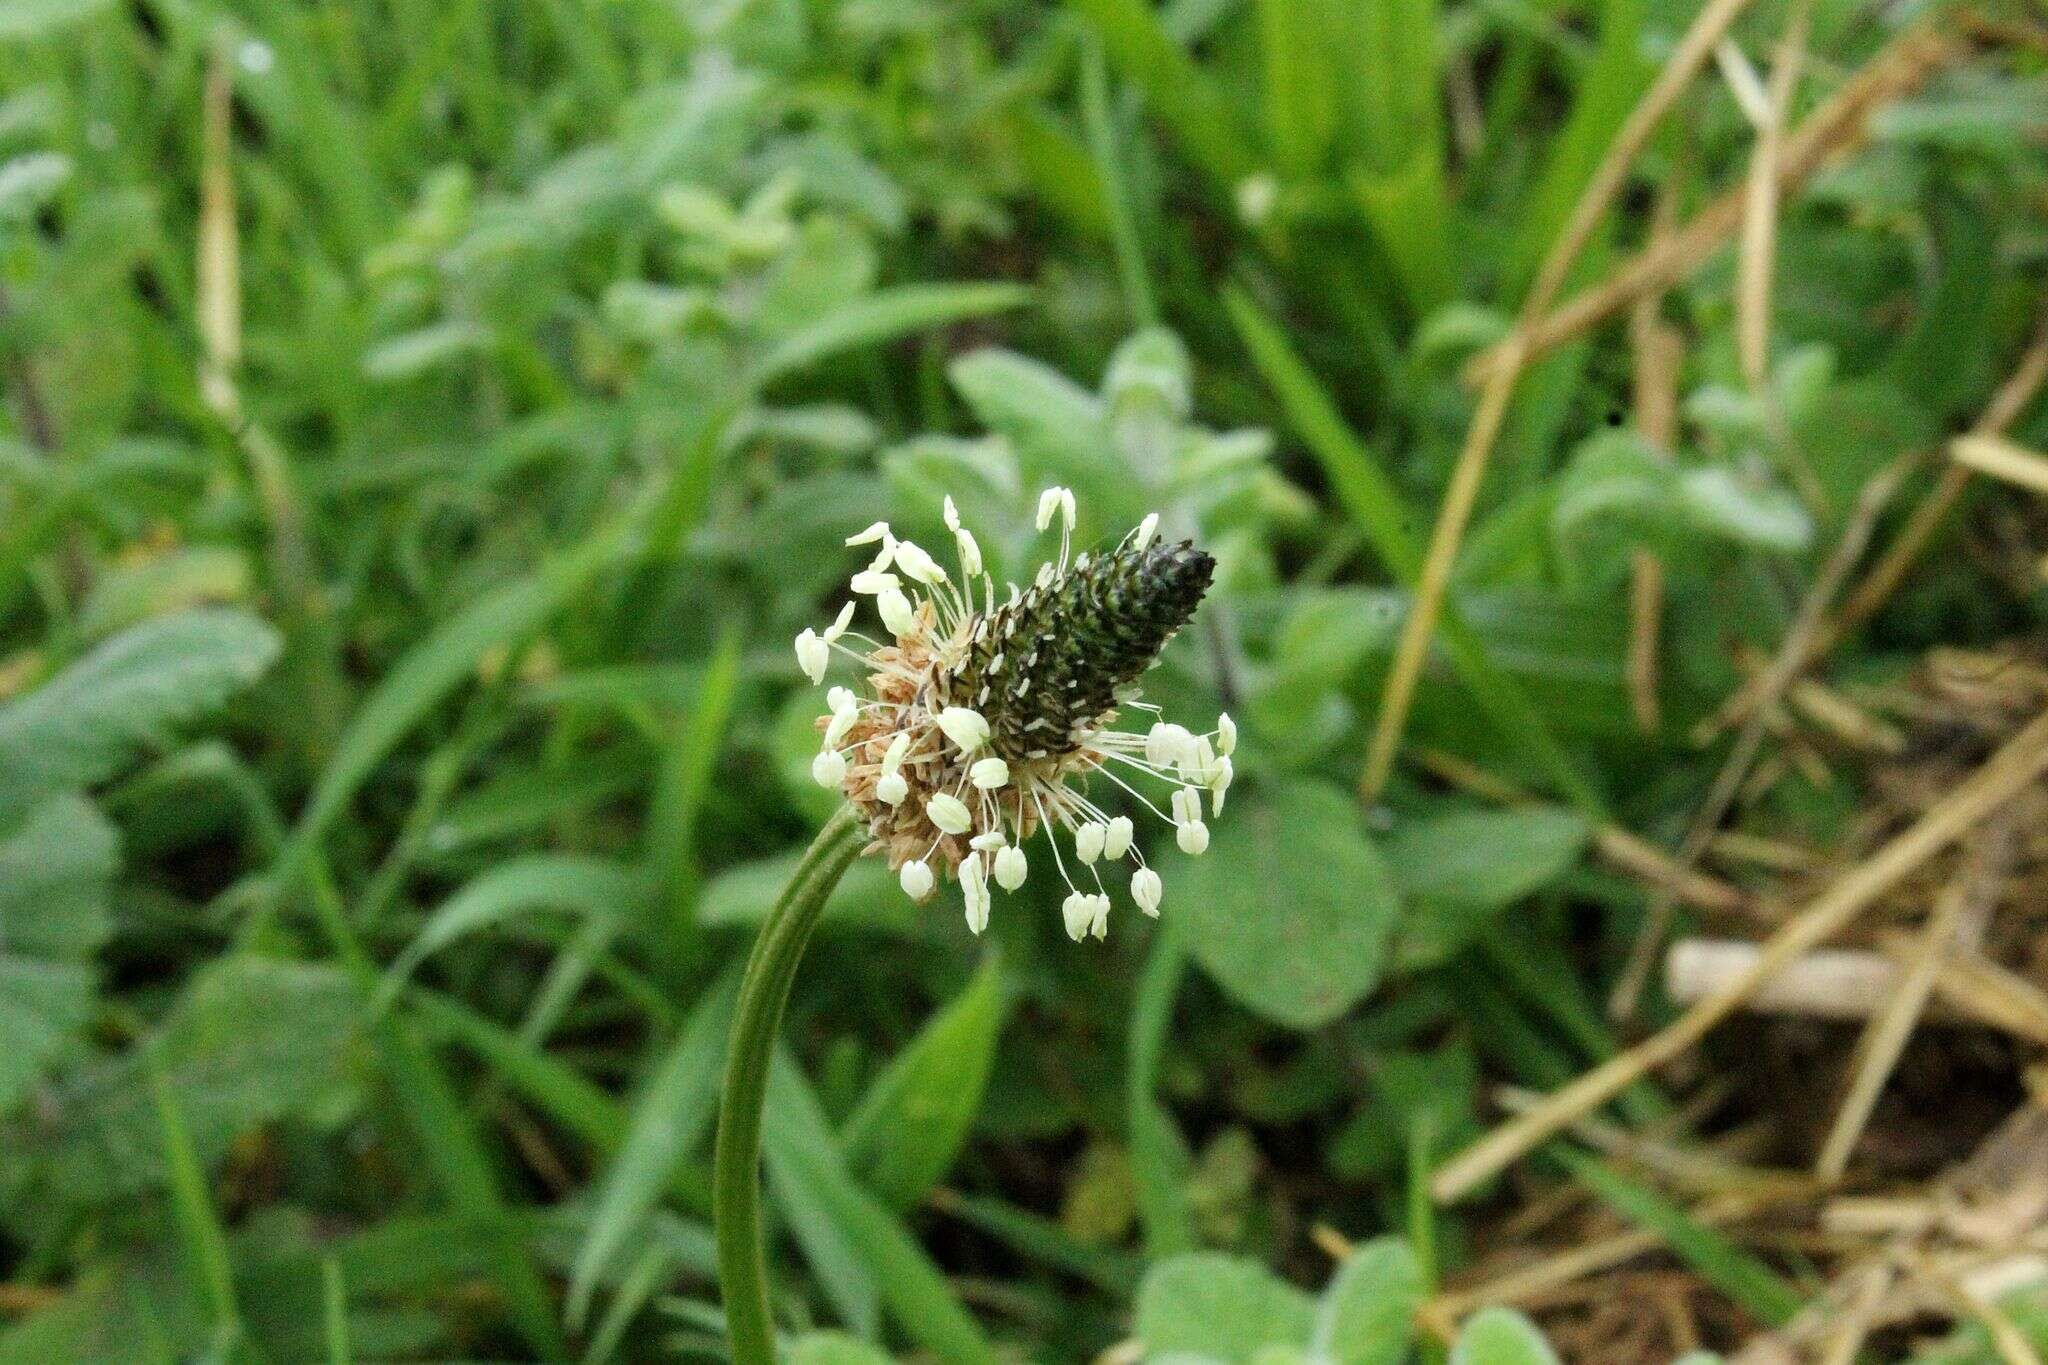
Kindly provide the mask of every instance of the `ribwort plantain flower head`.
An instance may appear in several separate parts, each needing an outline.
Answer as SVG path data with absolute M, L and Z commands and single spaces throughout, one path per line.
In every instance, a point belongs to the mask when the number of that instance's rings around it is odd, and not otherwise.
M 799 665 L 814 684 L 822 682 L 836 652 L 865 671 L 865 692 L 832 687 L 812 774 L 821 785 L 841 790 L 868 822 L 871 852 L 885 857 L 907 896 L 930 899 L 943 873 L 961 886 L 967 923 L 978 935 L 988 924 L 993 893 L 1021 888 L 1035 858 L 1024 846 L 1043 826 L 1055 871 L 1067 887 L 1062 920 L 1073 939 L 1105 937 L 1112 901 L 1101 870 L 1131 858 L 1130 897 L 1148 917 L 1159 914 L 1163 884 L 1135 844 L 1133 820 L 1096 804 L 1112 788 L 1175 827 L 1177 845 L 1192 855 L 1208 847 L 1206 819 L 1222 812 L 1237 731 L 1226 715 L 1205 735 L 1167 721 L 1141 695 L 1138 680 L 1191 617 L 1210 585 L 1215 561 L 1189 542 L 1161 543 L 1154 515 L 1106 551 L 1073 553 L 1074 497 L 1055 487 L 1040 496 L 1036 526 L 1042 534 L 1058 522 L 1060 549 L 1025 588 L 1010 583 L 1002 596 L 984 570 L 979 545 L 947 498 L 944 519 L 955 540 L 957 579 L 928 552 L 879 522 L 848 538 L 848 546 L 875 546 L 873 560 L 849 583 L 856 597 L 871 597 L 884 634 L 877 640 L 852 630 L 853 602 L 823 632 L 807 629 L 794 642 Z M 1126 710 L 1151 718 L 1144 731 L 1114 728 Z

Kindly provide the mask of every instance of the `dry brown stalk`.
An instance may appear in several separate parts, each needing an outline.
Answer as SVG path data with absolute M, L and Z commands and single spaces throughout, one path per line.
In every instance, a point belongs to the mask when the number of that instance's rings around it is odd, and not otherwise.
M 1965 435 L 1952 442 L 1949 449 L 1950 456 L 1957 464 L 2039 493 L 2048 494 L 2048 457 L 1998 436 L 1984 435 Z
M 1913 460 L 1909 456 L 1896 459 L 1867 481 L 1837 543 L 1799 607 L 1775 657 L 1763 673 L 1758 708 L 1745 723 L 1687 831 L 1675 860 L 1690 871 L 1727 815 L 1761 748 L 1773 706 L 1796 675 L 1814 633 L 1820 628 L 1828 608 L 1865 550 L 1882 509 L 1887 505 Z M 1615 1018 L 1632 1017 L 1655 965 L 1677 903 L 1667 891 L 1653 897 L 1608 1005 Z
M 1966 44 L 1930 26 L 1919 26 L 1902 33 L 1804 121 L 1786 141 L 1777 162 L 1780 194 L 1798 187 L 1816 171 L 1859 144 L 1871 115 L 1886 104 L 1913 93 L 1936 71 L 1965 55 Z M 1699 267 L 1739 230 L 1747 187 L 1737 187 L 1716 199 L 1670 237 L 1654 242 L 1600 283 L 1568 299 L 1526 329 L 1517 329 L 1517 365 L 1535 361 L 1624 309 L 1645 293 L 1662 290 Z M 1481 385 L 1507 361 L 1506 340 L 1474 356 L 1463 373 L 1468 385 Z
M 2048 714 L 2043 714 L 2018 731 L 1975 771 L 1912 824 L 1842 876 L 1771 936 L 1751 969 L 1690 1009 L 1662 1030 L 1592 1070 L 1545 1099 L 1536 1109 L 1505 1122 L 1440 1168 L 1432 1181 L 1433 1197 L 1446 1202 L 1459 1197 L 1569 1124 L 1575 1118 L 1603 1105 L 1636 1080 L 1680 1056 L 1736 1010 L 1785 965 L 1840 932 L 1862 912 L 2008 800 L 2048 772 Z
M 1408 616 L 1403 625 L 1376 720 L 1360 785 L 1362 798 L 1375 801 L 1389 774 L 1459 547 L 1474 504 L 1487 459 L 1498 435 L 1519 371 L 1519 365 L 1503 365 L 1482 394 L 1450 482 L 1431 539 Z
M 1933 488 L 1912 511 L 1896 537 L 1853 589 L 1846 594 L 1841 608 L 1809 642 L 1801 670 L 1809 667 L 1856 627 L 1869 619 L 1890 599 L 1966 489 L 1973 471 L 1960 463 L 1944 466 Z M 1978 437 L 2000 435 L 2025 411 L 2048 379 L 2048 307 L 2044 307 L 2039 329 L 2032 343 L 1968 435 Z M 1695 743 L 1707 743 L 1728 726 L 1741 723 L 1756 706 L 1759 695 L 1756 679 L 1737 690 L 1693 732 Z
M 1996 902 L 2010 854 L 2009 831 L 1995 823 L 1987 825 L 1973 841 L 1966 869 L 1943 889 L 1907 963 L 1898 989 L 1868 1024 L 1855 1049 L 1851 1081 L 1815 1163 L 1815 1176 L 1829 1184 L 1839 1182 L 1882 1092 L 1936 988 L 1943 962 L 1954 944 L 1981 937 L 1982 923 Z M 1967 928 L 1974 920 L 1977 933 Z
M 1522 339 L 1554 299 L 1600 221 L 1619 194 L 1631 166 L 1661 120 L 1692 81 L 1749 0 L 1710 0 L 1688 29 L 1654 81 L 1617 131 L 1547 254 L 1524 301 L 1516 330 L 1490 350 L 1501 362 L 1485 382 L 1435 524 L 1410 611 L 1397 644 L 1360 782 L 1361 796 L 1368 801 L 1376 799 L 1388 777 L 1456 559 L 1485 470 L 1526 357 Z

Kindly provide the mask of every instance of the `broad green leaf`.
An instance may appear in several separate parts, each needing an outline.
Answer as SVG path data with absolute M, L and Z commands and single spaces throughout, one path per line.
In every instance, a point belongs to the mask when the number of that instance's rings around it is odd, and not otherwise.
M 780 339 L 755 365 L 755 382 L 762 386 L 814 362 L 855 349 L 894 340 L 934 327 L 1016 308 L 1030 297 L 1025 289 L 1006 283 L 906 285 L 880 290 L 817 317 L 802 328 Z
M 1412 820 L 1400 826 L 1384 844 L 1388 865 L 1405 899 L 1399 950 L 1404 965 L 1430 964 L 1449 958 L 1483 932 L 1492 916 L 1562 876 L 1577 862 L 1590 835 L 1585 820 L 1570 808 L 1532 805 L 1503 810 L 1462 811 Z
M 1420 1268 L 1407 1243 L 1385 1236 L 1357 1247 L 1336 1273 L 1319 1302 L 1308 1356 L 1315 1365 L 1398 1365 L 1406 1359 L 1413 1332 L 1414 1317 L 1423 1300 L 1425 1288 Z
M 1140 1288 L 1135 1313 L 1135 1332 L 1151 1362 L 1178 1353 L 1249 1365 L 1262 1349 L 1272 1346 L 1296 1346 L 1308 1340 L 1316 1313 L 1310 1297 L 1279 1279 L 1257 1262 L 1221 1253 L 1193 1251 L 1155 1264 Z
M 1432 902 L 1499 908 L 1513 903 L 1565 873 L 1579 856 L 1590 834 L 1584 820 L 1567 808 L 1536 804 L 1501 810 L 1466 810 L 1405 821 L 1386 841 L 1385 852 L 1389 869 L 1404 894 Z
M 178 1102 L 195 1151 L 203 1165 L 218 1160 L 236 1136 L 270 1120 L 331 1098 L 345 1079 L 344 1065 L 358 1015 L 358 996 L 346 975 L 330 967 L 241 955 L 214 962 L 195 977 L 180 1004 L 154 1038 L 145 1042 Z M 139 1050 L 75 1071 L 47 1090 L 36 1110 L 0 1130 L 11 1159 L 4 1174 L 17 1195 L 35 1194 L 62 1207 L 104 1204 L 160 1187 L 167 1175 L 157 1115 Z
M 1262 787 L 1232 799 L 1226 817 L 1215 822 L 1211 847 L 1201 858 L 1176 858 L 1167 878 L 1165 914 L 1180 916 L 1180 928 L 1197 959 L 1236 1000 L 1263 1016 L 1298 1029 L 1315 1028 L 1341 1015 L 1377 984 L 1398 904 L 1392 878 L 1364 828 L 1355 800 L 1319 781 L 1297 779 Z
M 107 899 L 109 884 L 119 865 L 117 835 L 96 808 L 80 796 L 66 795 L 47 800 L 29 813 L 12 833 L 0 838 L 0 1113 L 6 1112 L 41 1075 L 63 1044 L 88 1022 L 94 1003 L 95 972 L 87 960 L 110 933 Z
M 278 655 L 277 632 L 260 620 L 239 612 L 210 608 L 152 621 L 108 640 L 30 693 L 0 707 L 0 828 L 42 798 L 63 790 L 88 786 L 116 775 L 139 749 L 172 728 L 218 708 L 227 697 L 259 677 Z
M 1533 1323 L 1515 1310 L 1490 1306 L 1477 1312 L 1466 1322 L 1450 1352 L 1450 1365 L 1559 1365 L 1559 1358 Z
M 968 1137 L 987 1082 L 1004 1017 L 1004 993 L 998 956 L 989 954 L 961 996 L 937 1014 L 874 1082 L 842 1131 L 847 1160 L 871 1190 L 900 1210 L 914 1206 L 946 1174 Z

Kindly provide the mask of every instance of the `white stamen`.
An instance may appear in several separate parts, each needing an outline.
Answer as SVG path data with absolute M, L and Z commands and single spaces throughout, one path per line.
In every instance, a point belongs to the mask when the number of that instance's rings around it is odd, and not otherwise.
M 1179 761 L 1192 737 L 1191 733 L 1184 727 L 1175 723 L 1162 721 L 1153 724 L 1144 741 L 1146 761 L 1158 767 Z
M 1164 885 L 1158 874 L 1149 867 L 1139 868 L 1132 878 L 1131 891 L 1134 899 L 1143 913 L 1150 917 L 1157 918 Z
M 1074 842 L 1077 859 L 1084 865 L 1092 865 L 1104 852 L 1108 828 L 1103 824 L 1091 822 L 1080 826 L 1075 833 Z
M 1209 843 L 1209 832 L 1205 823 L 1199 819 L 1195 819 L 1181 825 L 1176 832 L 1176 841 L 1181 850 L 1191 856 L 1198 856 L 1205 851 Z
M 1009 782 L 1010 775 L 1007 761 L 994 756 L 976 761 L 969 769 L 970 783 L 981 790 L 993 790 L 1001 788 Z
M 830 644 L 813 630 L 807 627 L 795 638 L 795 653 L 801 669 L 810 679 L 814 685 L 822 681 L 830 660 Z
M 1091 897 L 1089 932 L 1091 936 L 1099 941 L 1106 938 L 1108 919 L 1111 907 L 1110 898 L 1105 894 L 1097 894 Z
M 906 779 L 898 772 L 890 772 L 881 777 L 876 784 L 875 792 L 877 799 L 890 806 L 897 806 L 908 794 L 908 785 Z
M 878 520 L 859 532 L 846 538 L 844 544 L 850 547 L 893 539 L 888 522 Z
M 907 732 L 899 731 L 891 741 L 884 754 L 881 764 L 884 775 L 895 775 L 900 768 L 910 748 L 910 737 Z
M 946 793 L 937 793 L 926 802 L 926 812 L 933 825 L 946 834 L 957 835 L 965 833 L 972 826 L 972 818 L 968 807 L 956 797 Z
M 909 601 L 900 590 L 892 586 L 881 592 L 876 598 L 876 606 L 885 627 L 898 637 L 908 636 L 915 632 L 915 613 Z
M 1027 858 L 1022 848 L 1013 845 L 1002 848 L 996 854 L 994 864 L 994 875 L 999 886 L 1006 891 L 1015 892 L 1025 882 L 1028 870 Z
M 936 718 L 936 723 L 944 734 L 964 752 L 973 752 L 987 742 L 991 731 L 988 723 L 980 713 L 967 707 L 951 706 L 943 709 Z
M 1238 733 L 1236 724 L 1226 712 L 1218 715 L 1216 749 L 1217 753 L 1226 758 L 1233 754 L 1236 746 Z
M 928 586 L 934 586 L 946 580 L 945 570 L 927 552 L 913 542 L 905 540 L 896 544 L 894 556 L 895 562 L 909 578 Z
M 956 542 L 964 576 L 971 578 L 978 577 L 983 571 L 983 560 L 978 543 L 971 532 L 963 528 L 955 529 Z
M 834 712 L 824 735 L 824 744 L 829 748 L 835 748 L 839 745 L 858 718 L 858 711 L 849 707 Z
M 1126 816 L 1118 816 L 1107 823 L 1103 852 L 1111 861 L 1120 860 L 1129 850 L 1133 841 L 1134 829 L 1133 822 Z
M 851 689 L 841 686 L 836 686 L 827 691 L 827 708 L 834 713 L 858 710 L 858 699 Z
M 993 829 L 975 836 L 969 842 L 970 848 L 978 852 L 996 851 L 1006 847 L 1008 842 L 1006 833 L 1000 829 Z
M 948 529 L 957 533 L 961 530 L 962 525 L 955 502 L 949 494 L 943 498 L 942 511 L 944 523 Z
M 1070 894 L 1062 903 L 1062 918 L 1068 936 L 1078 944 L 1088 933 L 1093 916 L 1092 898 L 1077 891 Z
M 849 600 L 842 607 L 832 625 L 823 632 L 823 640 L 829 644 L 839 639 L 848 628 L 855 610 L 855 603 Z
M 884 571 L 871 569 L 852 575 L 849 585 L 853 592 L 864 595 L 875 595 L 899 588 L 901 580 L 895 574 Z
M 1174 824 L 1180 826 L 1199 819 L 1200 813 L 1199 795 L 1193 787 L 1177 787 L 1170 798 Z
M 1150 545 L 1156 534 L 1159 518 L 1158 513 L 1149 513 L 1142 520 L 1134 538 L 1135 548 L 1144 549 Z
M 825 750 L 816 755 L 811 766 L 811 774 L 815 782 L 823 788 L 832 789 L 841 786 L 846 776 L 847 762 L 841 754 L 831 750 Z
M 965 916 L 971 932 L 978 935 L 985 931 L 989 920 L 991 898 L 980 858 L 971 858 L 961 865 L 960 875 L 965 901 Z
M 912 860 L 904 863 L 899 873 L 899 884 L 905 895 L 914 901 L 921 902 L 929 897 L 935 885 L 935 877 L 929 864 L 923 860 Z

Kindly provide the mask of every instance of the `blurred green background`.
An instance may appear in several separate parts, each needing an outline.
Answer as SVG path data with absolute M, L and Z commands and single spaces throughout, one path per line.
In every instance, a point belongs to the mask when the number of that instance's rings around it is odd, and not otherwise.
M 1763 373 L 1744 372 L 1735 252 L 1717 250 L 1640 318 L 1577 335 L 1533 363 L 1505 417 L 1391 784 L 1370 804 L 1355 789 L 1418 562 L 1473 409 L 1460 367 L 1505 331 L 1595 168 L 1698 10 L 1681 0 L 848 0 L 4 0 L 0 21 L 0 1362 L 720 1359 L 706 1204 L 709 1120 L 737 968 L 758 918 L 832 800 L 807 778 L 819 700 L 795 670 L 790 638 L 834 611 L 857 556 L 841 539 L 880 516 L 931 541 L 950 493 L 1003 577 L 1033 570 L 1036 490 L 1071 484 L 1090 545 L 1161 509 L 1195 527 L 1220 563 L 1216 593 L 1148 686 L 1183 721 L 1239 720 L 1238 785 L 1200 862 L 1147 831 L 1168 886 L 1161 920 L 1120 913 L 1104 946 L 1067 943 L 1046 877 L 1004 901 L 979 941 L 947 898 L 919 911 L 875 862 L 856 864 L 798 981 L 770 1103 L 766 1167 L 781 1318 L 802 1361 L 1162 1359 L 1388 1361 L 1443 1355 L 1412 1309 L 1484 1239 L 1486 1204 L 1431 1210 L 1426 1172 L 1490 1124 L 1490 1080 L 1552 1089 L 1618 1046 L 1604 1009 L 1648 896 L 1588 849 L 1601 823 L 1674 847 L 1722 757 L 1686 735 L 1742 679 L 1739 644 L 1774 650 L 1873 473 L 1974 420 L 2029 338 L 2040 302 L 2048 97 L 2040 47 L 1980 39 L 1874 113 L 1865 143 L 1785 196 Z M 1759 0 L 1647 144 L 1564 289 L 1587 287 L 1746 176 L 1757 134 L 1735 93 L 1804 24 L 1795 123 L 1914 22 L 1963 29 L 1937 6 Z M 1984 644 L 2041 627 L 2039 508 L 2008 491 L 1979 495 L 1833 668 L 1891 678 L 1930 644 Z M 1814 1290 L 1811 1276 L 1693 1240 L 1684 1258 L 1757 1326 Z M 1824 845 L 1856 811 L 1855 787 L 1792 776 L 1748 816 L 1775 835 Z M 1654 716 L 1629 689 L 1630 574 L 1646 550 L 1663 566 Z M 1483 1365 L 1545 1358 L 1521 1318 L 1482 1314 L 1455 1358 Z M 1677 338 L 1669 430 L 1644 429 L 1642 325 Z M 1507 806 L 1437 780 L 1447 756 L 1534 795 Z M 1334 1274 L 1317 1227 L 1371 1244 Z M 1631 1122 L 1667 1107 L 1647 1086 L 1618 1106 Z

